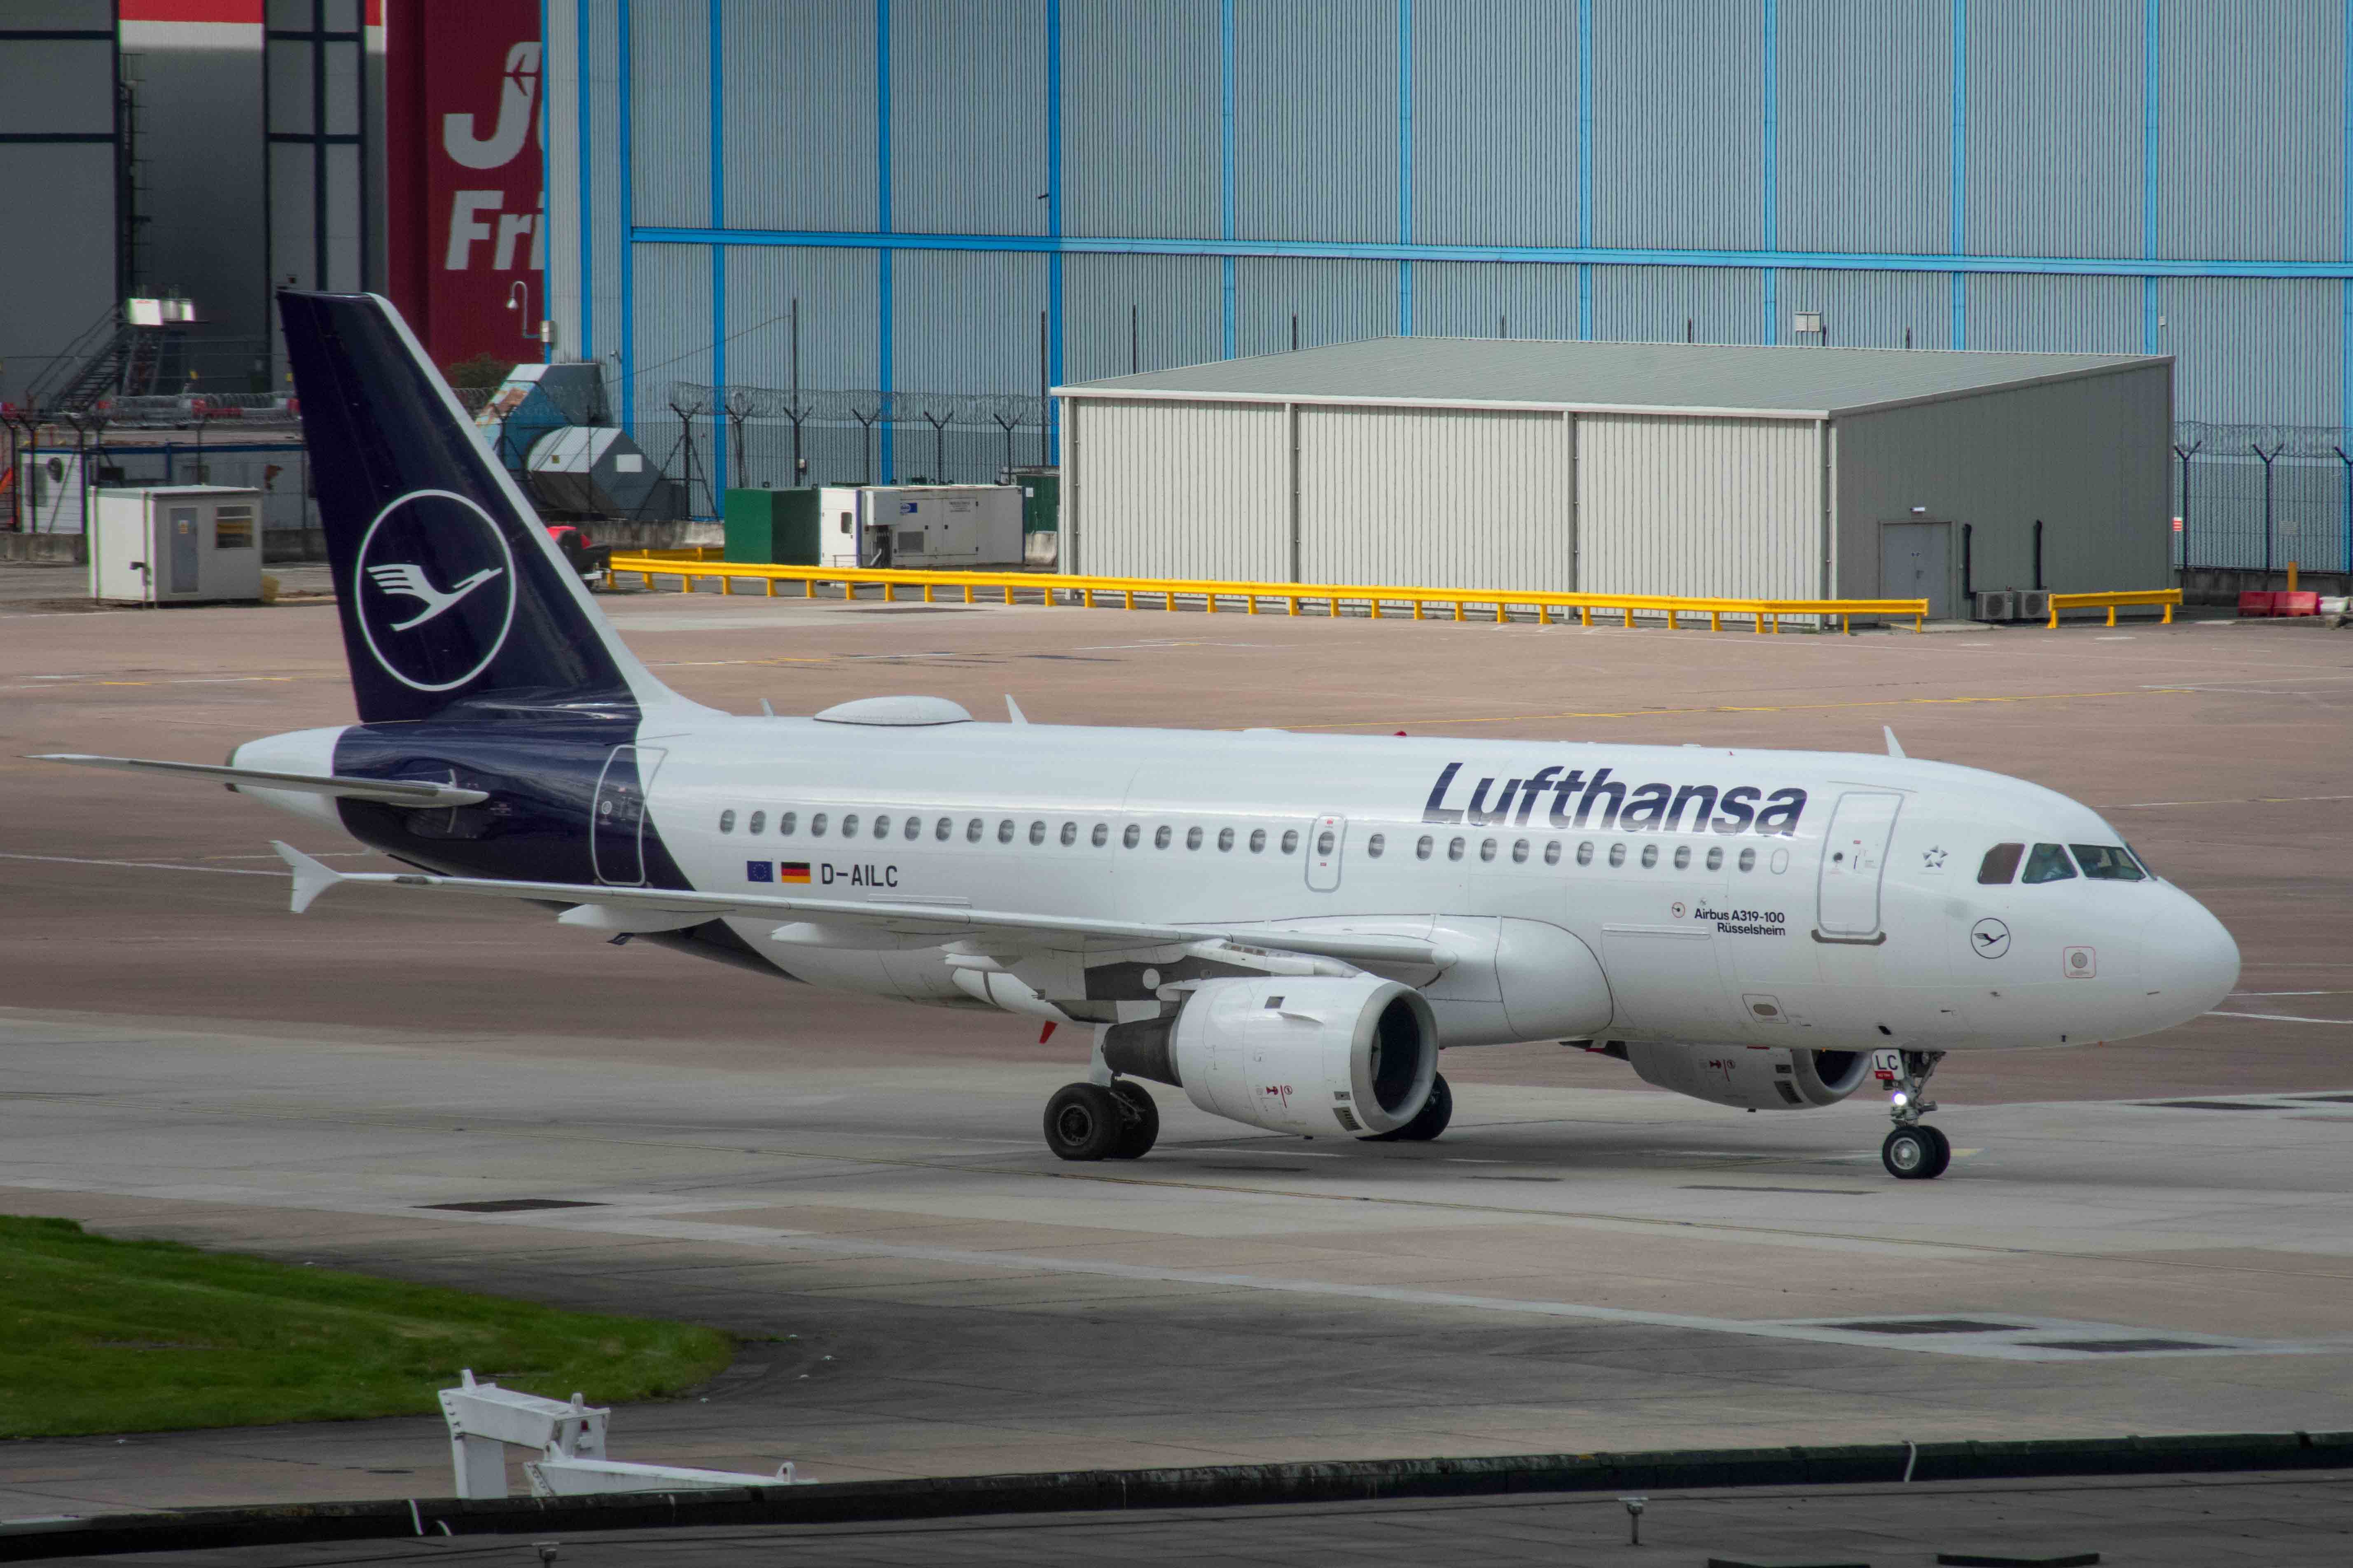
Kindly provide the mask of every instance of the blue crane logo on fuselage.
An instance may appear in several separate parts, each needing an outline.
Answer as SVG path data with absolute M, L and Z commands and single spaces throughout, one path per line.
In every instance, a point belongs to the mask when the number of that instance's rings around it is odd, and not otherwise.
M 516 609 L 514 559 L 497 521 L 471 500 L 444 489 L 419 489 L 401 496 L 382 510 L 363 538 L 353 585 L 358 623 L 375 660 L 393 678 L 418 691 L 449 691 L 464 686 L 485 671 L 505 643 Z

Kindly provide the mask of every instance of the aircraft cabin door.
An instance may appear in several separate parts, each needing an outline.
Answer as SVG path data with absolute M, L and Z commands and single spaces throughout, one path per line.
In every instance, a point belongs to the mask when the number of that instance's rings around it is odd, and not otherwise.
M 596 880 L 608 885 L 637 886 L 646 883 L 642 846 L 647 792 L 665 753 L 662 750 L 626 745 L 614 748 L 598 779 L 593 808 L 592 857 Z
M 1892 792 L 1850 791 L 1839 799 L 1823 847 L 1818 884 L 1818 921 L 1815 935 L 1828 941 L 1874 943 L 1884 940 L 1881 928 L 1881 883 L 1888 847 L 1903 797 Z
M 1315 818 L 1310 830 L 1306 846 L 1306 881 L 1312 890 L 1333 892 L 1339 886 L 1346 830 L 1345 818 L 1338 816 L 1325 816 Z

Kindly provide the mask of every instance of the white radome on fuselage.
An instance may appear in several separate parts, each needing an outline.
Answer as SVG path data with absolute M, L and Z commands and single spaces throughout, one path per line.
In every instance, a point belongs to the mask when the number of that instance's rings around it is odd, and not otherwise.
M 736 717 L 662 734 L 649 722 L 638 743 L 665 752 L 648 789 L 649 816 L 696 889 L 745 890 L 750 862 L 809 863 L 809 892 L 1165 922 L 1313 923 L 1401 935 L 1449 934 L 1465 973 L 1420 977 L 1448 1046 L 1603 1032 L 1635 1039 L 1937 1051 L 2112 1041 L 2171 1026 L 2211 1009 L 2237 979 L 2236 944 L 2202 905 L 2164 880 L 1979 884 L 1978 863 L 1995 843 L 2123 844 L 2098 814 L 2052 791 L 1973 768 L 1872 754 L 962 722 L 898 727 Z M 1432 786 L 1449 762 L 1462 764 L 1447 801 L 1459 809 L 1479 778 L 1527 779 L 1547 765 L 1641 781 L 1804 789 L 1807 800 L 1791 833 L 1664 831 L 1553 826 L 1548 796 L 1520 824 L 1425 823 Z M 1817 915 L 1825 845 L 1841 795 L 1859 790 L 1901 797 L 1879 887 L 1880 939 L 1822 940 Z M 944 951 L 778 944 L 772 922 L 735 920 L 738 933 L 799 979 L 935 1003 L 966 1000 Z M 1497 1017 L 1495 976 L 1478 942 L 1498 919 L 1557 927 L 1588 948 L 1609 979 L 1605 1016 L 1576 996 L 1545 996 L 1545 973 L 1506 973 L 1514 1005 Z M 1307 876 L 1319 819 L 1336 818 L 1336 875 Z M 2008 928 L 2004 952 L 1990 959 L 1973 950 L 1972 929 L 1989 919 Z

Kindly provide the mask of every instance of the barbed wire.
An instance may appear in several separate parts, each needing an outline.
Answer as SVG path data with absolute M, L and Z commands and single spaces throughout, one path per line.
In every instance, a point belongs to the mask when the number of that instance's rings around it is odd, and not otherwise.
M 991 429 L 1035 427 L 1040 420 L 1045 402 L 1035 395 L 950 393 L 892 389 L 801 389 L 797 395 L 788 389 L 735 385 L 720 388 L 702 384 L 673 382 L 668 391 L 668 405 L 682 416 L 701 417 L 721 413 L 733 418 L 867 425 L 928 423 L 943 428 Z
M 2252 462 L 2263 458 L 2318 458 L 2339 460 L 2353 450 L 2353 428 L 2315 426 L 2253 425 L 2183 421 L 2175 425 L 2174 441 L 2178 452 L 2192 452 L 2197 458 L 2244 458 Z

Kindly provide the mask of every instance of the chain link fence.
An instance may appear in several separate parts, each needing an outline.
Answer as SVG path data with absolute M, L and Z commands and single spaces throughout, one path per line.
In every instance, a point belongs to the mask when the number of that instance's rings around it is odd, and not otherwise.
M 2173 484 L 2177 566 L 2278 571 L 2293 561 L 2307 571 L 2353 572 L 2353 430 L 2327 426 L 2263 426 L 2183 422 L 2175 426 Z

